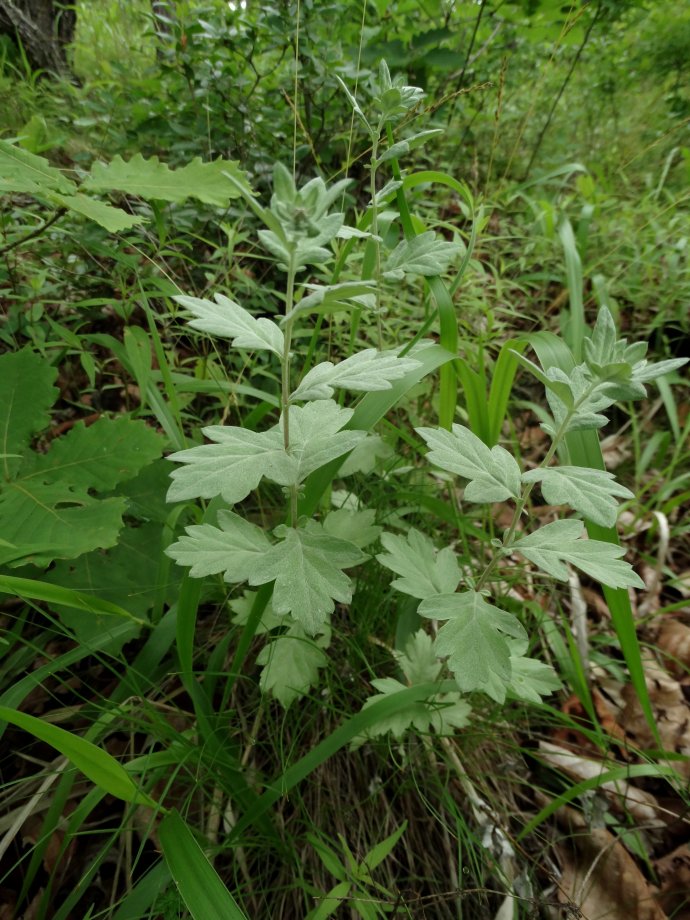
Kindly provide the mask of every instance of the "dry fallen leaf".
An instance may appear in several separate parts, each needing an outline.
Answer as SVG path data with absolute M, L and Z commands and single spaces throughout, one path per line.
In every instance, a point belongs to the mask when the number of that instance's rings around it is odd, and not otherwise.
M 559 900 L 570 909 L 576 908 L 582 920 L 667 920 L 667 916 L 655 900 L 651 889 L 634 860 L 616 837 L 603 827 L 589 831 L 583 817 L 572 809 L 567 808 L 557 811 L 558 822 L 568 827 L 571 836 L 557 846 L 562 866 L 562 875 L 559 885 Z
M 657 894 L 657 899 L 663 908 L 668 914 L 673 916 L 673 920 L 689 920 L 690 916 L 690 849 L 687 844 L 683 844 L 667 855 L 655 861 L 654 865 L 659 881 L 659 888 Z
M 663 822 L 659 820 L 656 800 L 652 795 L 630 784 L 624 780 L 602 782 L 596 789 L 604 793 L 616 809 L 631 814 L 637 822 L 648 827 L 656 825 L 662 826 Z M 609 771 L 613 767 L 626 765 L 611 763 L 606 763 L 580 756 L 567 749 L 549 742 L 541 741 L 539 747 L 544 761 L 568 774 L 579 782 L 597 777 Z

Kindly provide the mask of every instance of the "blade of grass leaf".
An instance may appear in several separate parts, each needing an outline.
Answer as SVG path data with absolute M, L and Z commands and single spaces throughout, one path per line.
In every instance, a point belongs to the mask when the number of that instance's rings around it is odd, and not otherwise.
M 222 881 L 185 822 L 174 809 L 162 821 L 157 832 L 165 860 L 182 898 L 194 920 L 247 920 L 246 916 Z

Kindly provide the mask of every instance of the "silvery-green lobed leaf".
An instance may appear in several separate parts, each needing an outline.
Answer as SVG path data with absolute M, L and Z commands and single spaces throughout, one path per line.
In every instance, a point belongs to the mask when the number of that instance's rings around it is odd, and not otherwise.
M 461 574 L 455 555 L 451 549 L 447 547 L 438 552 L 430 539 L 412 528 L 405 537 L 391 534 L 383 534 L 380 541 L 387 552 L 377 555 L 377 560 L 383 565 L 401 576 L 392 582 L 392 586 L 402 592 L 421 599 L 436 594 L 445 594 L 455 591 L 460 581 Z
M 332 536 L 344 539 L 362 549 L 377 540 L 383 528 L 375 524 L 375 511 L 371 509 L 353 510 L 339 509 L 329 512 L 322 522 L 325 531 Z
M 197 578 L 222 572 L 226 581 L 232 583 L 246 581 L 257 557 L 270 550 L 271 544 L 261 528 L 231 512 L 221 510 L 218 514 L 219 528 L 209 524 L 193 525 L 186 528 L 186 534 L 166 550 L 166 554 L 175 560 L 179 565 L 190 566 L 190 575 Z
M 419 362 L 410 358 L 400 358 L 394 353 L 382 353 L 374 349 L 366 349 L 336 364 L 328 361 L 317 365 L 309 371 L 291 397 L 291 401 L 326 399 L 332 396 L 335 388 L 340 388 L 363 392 L 390 389 L 393 381 L 418 368 Z
M 435 681 L 439 676 L 442 666 L 433 649 L 433 639 L 421 628 L 414 635 L 410 636 L 402 651 L 395 651 L 395 657 L 410 685 L 420 684 Z
M 453 423 L 452 432 L 439 429 L 419 428 L 415 430 L 424 438 L 430 450 L 427 459 L 441 468 L 469 480 L 464 493 L 465 500 L 475 502 L 495 502 L 518 498 L 520 493 L 520 470 L 516 461 L 504 448 L 497 446 L 490 448 L 467 428 Z
M 506 636 L 523 639 L 527 634 L 515 616 L 492 605 L 479 593 L 472 591 L 460 593 L 438 595 L 424 599 L 418 609 L 419 614 L 427 618 L 448 620 L 440 630 L 434 644 L 435 653 L 442 657 L 448 657 L 448 664 L 460 689 L 465 692 L 480 690 L 502 703 L 511 677 L 510 650 Z
M 543 496 L 548 503 L 556 505 L 566 504 L 583 514 L 587 519 L 606 527 L 612 526 L 616 523 L 618 506 L 615 496 L 626 498 L 634 497 L 632 492 L 615 481 L 613 474 L 600 470 L 582 467 L 560 466 L 533 470 L 523 474 L 522 479 L 525 483 L 540 482 Z
M 428 277 L 442 274 L 459 252 L 459 248 L 457 244 L 438 239 L 433 231 L 427 231 L 415 237 L 411 240 L 404 240 L 400 242 L 387 258 L 383 270 L 383 277 L 392 280 L 402 280 L 405 274 L 420 275 Z
M 250 585 L 258 586 L 275 580 L 273 606 L 277 614 L 291 614 L 309 636 L 322 630 L 337 601 L 346 604 L 352 600 L 352 588 L 350 578 L 342 571 L 365 561 L 369 557 L 351 543 L 328 535 L 320 524 L 309 521 L 304 528 L 278 527 L 275 532 L 279 540 L 261 557 L 257 559 L 249 578 Z
M 538 703 L 545 697 L 560 689 L 561 683 L 556 673 L 552 667 L 536 659 L 527 657 L 511 655 L 511 678 L 507 689 L 520 699 Z
M 633 369 L 633 381 L 642 384 L 658 378 L 678 369 L 688 363 L 688 358 L 678 358 L 665 360 L 655 363 L 650 363 L 646 361 L 639 362 Z
M 625 552 L 624 548 L 607 542 L 585 539 L 584 525 L 578 520 L 569 519 L 556 521 L 541 527 L 536 531 L 519 539 L 511 546 L 544 571 L 563 582 L 568 579 L 567 561 L 593 578 L 613 588 L 634 587 L 643 588 L 644 584 L 629 564 L 621 559 Z
M 235 346 L 241 348 L 264 350 L 269 350 L 282 357 L 284 346 L 283 332 L 275 322 L 266 318 L 255 318 L 246 310 L 230 299 L 220 294 L 215 294 L 215 303 L 208 300 L 185 296 L 178 296 L 173 298 L 196 317 L 188 323 L 192 328 L 232 339 Z
M 172 482 L 168 494 L 168 501 L 179 501 L 195 498 L 213 498 L 220 494 L 230 505 L 241 501 L 258 486 L 264 476 L 282 485 L 297 483 L 297 461 L 284 450 L 282 433 L 277 426 L 264 432 L 257 432 L 234 426 L 212 426 L 202 430 L 206 437 L 215 442 L 173 453 L 168 459 L 184 465 L 171 473 Z
M 257 663 L 263 666 L 259 682 L 262 691 L 269 693 L 286 709 L 297 699 L 305 695 L 311 687 L 317 684 L 319 670 L 327 665 L 328 660 L 324 650 L 330 643 L 330 628 L 315 639 L 309 638 L 302 627 L 298 623 L 294 623 L 287 632 L 272 641 L 262 649 L 257 658 Z
M 264 477 L 283 486 L 298 485 L 312 472 L 337 457 L 351 450 L 366 437 L 366 432 L 340 430 L 351 418 L 353 410 L 344 409 L 331 400 L 313 402 L 304 407 L 290 407 L 290 449 L 286 453 L 283 441 L 282 420 L 266 432 L 256 432 L 236 426 L 209 426 L 202 431 L 213 442 L 175 453 L 168 458 L 185 465 L 170 474 L 173 481 L 168 494 L 168 501 L 177 501 L 200 497 L 211 498 L 220 495 L 231 504 L 241 501 L 256 488 Z
M 374 299 L 375 282 L 367 280 L 368 281 L 344 282 L 328 286 L 312 285 L 306 286 L 312 291 L 298 302 L 291 312 L 291 316 L 301 313 L 314 312 L 330 312 L 340 308 L 349 308 L 355 304 L 366 305 L 370 298 Z
M 296 463 L 297 484 L 303 482 L 309 474 L 339 456 L 350 451 L 366 438 L 366 432 L 353 430 L 341 430 L 350 421 L 354 410 L 338 406 L 333 400 L 317 400 L 309 403 L 303 407 L 291 406 L 289 412 L 290 455 Z M 283 421 L 281 417 L 279 428 L 282 434 Z

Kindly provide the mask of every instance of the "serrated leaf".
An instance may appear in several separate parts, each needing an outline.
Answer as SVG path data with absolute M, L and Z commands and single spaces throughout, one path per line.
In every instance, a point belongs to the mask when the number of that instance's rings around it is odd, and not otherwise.
M 465 499 L 474 502 L 492 502 L 503 501 L 510 498 L 517 499 L 520 494 L 520 469 L 514 458 L 503 448 L 497 445 L 491 448 L 466 427 L 454 423 L 450 432 L 441 429 L 417 428 L 417 432 L 423 437 L 430 449 L 427 459 L 441 468 L 469 480 L 464 492 Z
M 359 564 L 369 557 L 352 544 L 327 534 L 321 525 L 311 521 L 303 528 L 280 527 L 275 531 L 279 539 L 261 558 L 257 559 L 249 578 L 250 586 L 257 586 L 275 580 L 273 606 L 277 614 L 291 614 L 309 636 L 318 633 L 334 609 L 335 601 L 348 604 L 352 597 L 351 580 L 342 570 Z
M 102 191 L 119 191 L 146 199 L 181 202 L 191 197 L 210 205 L 225 207 L 229 200 L 241 196 L 240 186 L 249 191 L 246 175 L 239 169 L 236 162 L 221 159 L 205 163 L 198 157 L 183 167 L 173 170 L 155 156 L 146 160 L 139 152 L 127 162 L 117 155 L 107 164 L 95 163 L 81 188 Z
M 39 195 L 51 190 L 68 195 L 72 194 L 76 189 L 75 185 L 58 169 L 50 165 L 48 160 L 0 139 L 0 192 L 18 192 Z
M 301 401 L 331 398 L 336 387 L 360 392 L 390 390 L 393 382 L 419 367 L 419 362 L 410 358 L 400 358 L 394 353 L 383 353 L 373 349 L 366 349 L 336 364 L 329 361 L 320 363 L 310 370 L 290 397 L 292 401 Z
M 0 457 L 4 478 L 9 479 L 20 465 L 21 456 L 28 446 L 31 436 L 47 427 L 50 420 L 49 410 L 60 392 L 53 385 L 57 376 L 57 369 L 52 367 L 42 358 L 29 349 L 0 355 Z
M 34 454 L 27 458 L 20 471 L 21 483 L 27 488 L 38 479 L 45 481 L 65 483 L 75 487 L 103 492 L 113 489 L 117 484 L 133 477 L 144 467 L 161 456 L 164 439 L 142 421 L 121 416 L 113 419 L 102 417 L 88 428 L 80 421 L 65 435 L 54 441 L 50 450 L 43 454 Z
M 467 591 L 462 593 L 437 595 L 423 600 L 418 609 L 419 614 L 427 618 L 448 620 L 439 631 L 434 644 L 434 649 L 437 655 L 448 658 L 448 664 L 460 689 L 465 692 L 480 690 L 502 703 L 511 677 L 510 649 L 506 636 L 520 639 L 526 637 L 525 630 L 515 616 L 490 604 L 480 593 Z
M 310 688 L 317 684 L 319 670 L 327 665 L 328 659 L 324 651 L 330 643 L 330 629 L 326 634 L 314 639 L 308 637 L 301 625 L 294 623 L 286 633 L 270 642 L 257 656 L 257 663 L 263 665 L 259 683 L 262 690 L 270 694 L 278 700 L 286 710 L 292 702 L 306 694 Z
M 607 527 L 613 526 L 616 522 L 618 505 L 615 496 L 626 498 L 634 497 L 632 492 L 617 482 L 613 474 L 592 468 L 563 466 L 532 470 L 522 475 L 523 482 L 530 483 L 540 482 L 543 496 L 549 504 L 558 505 L 567 504 L 590 520 Z
M 383 277 L 390 280 L 402 280 L 405 274 L 420 275 L 427 277 L 432 277 L 442 274 L 459 252 L 459 248 L 457 244 L 438 239 L 433 231 L 426 231 L 409 240 L 404 240 L 400 242 L 387 258 L 383 268 Z
M 188 324 L 195 329 L 232 339 L 232 344 L 239 348 L 245 348 L 255 350 L 269 350 L 282 358 L 284 349 L 284 334 L 275 322 L 266 318 L 256 318 L 235 302 L 220 294 L 215 294 L 215 303 L 209 300 L 186 296 L 177 296 L 172 298 L 195 316 Z
M 289 410 L 290 449 L 285 451 L 283 437 L 283 419 L 267 432 L 256 432 L 235 426 L 212 426 L 202 430 L 206 437 L 215 442 L 172 454 L 169 459 L 185 464 L 183 468 L 174 470 L 167 500 L 176 501 L 198 497 L 211 498 L 220 495 L 230 503 L 239 502 L 257 487 L 263 476 L 283 486 L 298 485 L 312 472 L 331 460 L 354 448 L 367 434 L 360 431 L 341 431 L 351 417 L 353 410 L 344 409 L 332 401 L 317 401 L 302 407 L 292 406 Z
M 445 594 L 455 591 L 460 581 L 461 573 L 456 557 L 452 550 L 448 547 L 438 551 L 429 538 L 412 528 L 404 537 L 391 534 L 383 534 L 380 541 L 387 552 L 377 555 L 377 560 L 386 567 L 401 576 L 392 582 L 392 586 L 402 592 L 421 599 L 426 598 L 430 595 Z
M 371 509 L 366 509 L 354 511 L 343 509 L 338 509 L 328 513 L 323 521 L 324 530 L 330 535 L 347 541 L 362 549 L 377 540 L 381 532 L 382 528 L 374 523 L 376 512 Z
M 561 683 L 556 673 L 552 667 L 536 659 L 517 655 L 511 655 L 511 678 L 507 689 L 519 698 L 539 704 L 543 697 L 547 697 L 561 688 Z
M 63 195 L 56 193 L 50 193 L 47 197 L 52 202 L 80 214 L 93 221 L 112 233 L 117 233 L 145 222 L 143 218 L 89 197 L 83 194 Z
M 183 566 L 191 566 L 189 575 L 198 578 L 222 572 L 225 581 L 232 583 L 246 581 L 258 557 L 267 552 L 272 545 L 260 527 L 229 511 L 218 511 L 219 528 L 209 524 L 193 525 L 186 528 L 184 536 L 166 550 L 166 554 Z
M 433 639 L 421 628 L 414 635 L 410 636 L 403 649 L 394 653 L 397 662 L 410 685 L 426 683 L 435 681 L 439 676 L 442 666 L 433 649 Z
M 625 548 L 607 542 L 585 539 L 584 525 L 578 520 L 567 519 L 556 521 L 541 527 L 536 531 L 515 541 L 510 550 L 516 550 L 544 571 L 561 581 L 569 579 L 566 561 L 579 568 L 595 579 L 612 588 L 634 587 L 643 588 L 644 584 L 629 564 L 620 558 L 625 554 Z

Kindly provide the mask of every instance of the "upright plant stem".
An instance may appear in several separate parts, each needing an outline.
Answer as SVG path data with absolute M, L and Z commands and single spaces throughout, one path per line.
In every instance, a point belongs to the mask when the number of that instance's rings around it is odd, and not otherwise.
M 294 319 L 287 319 L 284 332 L 284 347 L 281 365 L 281 404 L 283 428 L 283 441 L 285 452 L 289 451 L 290 441 L 289 418 L 290 374 L 290 355 L 292 332 Z M 293 307 L 295 278 L 296 273 L 295 264 L 295 256 L 293 251 L 288 268 L 286 290 L 285 315 L 290 316 Z M 297 486 L 293 484 L 290 488 L 290 525 L 296 528 L 298 515 L 297 510 Z
M 379 295 L 381 268 L 381 257 L 380 244 L 378 238 L 378 206 L 376 202 L 376 176 L 379 139 L 380 133 L 380 128 L 374 137 L 372 133 L 372 148 L 370 170 L 370 187 L 372 214 L 371 228 L 375 250 L 376 311 L 377 323 L 378 349 L 383 350 L 383 332 L 381 316 Z

